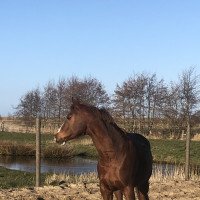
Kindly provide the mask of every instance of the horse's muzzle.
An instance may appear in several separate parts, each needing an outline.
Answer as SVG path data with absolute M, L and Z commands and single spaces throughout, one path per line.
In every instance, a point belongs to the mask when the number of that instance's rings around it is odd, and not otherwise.
M 58 140 L 55 136 L 53 140 L 56 144 L 57 143 L 63 145 L 67 144 L 66 143 L 66 141 L 60 140 Z

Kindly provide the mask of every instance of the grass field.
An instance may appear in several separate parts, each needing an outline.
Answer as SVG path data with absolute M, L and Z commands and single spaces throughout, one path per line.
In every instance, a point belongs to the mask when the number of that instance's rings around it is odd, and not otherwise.
M 87 137 L 82 138 L 68 142 L 67 145 L 63 146 L 53 143 L 53 136 L 46 134 L 41 136 L 42 142 L 42 151 L 43 157 L 51 158 L 54 157 L 58 158 L 61 157 L 65 157 L 69 158 L 75 156 L 80 156 L 96 158 L 98 157 L 97 152 L 95 148 L 92 143 L 91 138 Z M 26 156 L 35 155 L 35 135 L 26 133 L 12 133 L 0 132 L 0 155 L 24 155 Z M 153 157 L 155 162 L 163 162 L 180 164 L 181 162 L 183 165 L 185 158 L 185 141 L 175 140 L 161 140 L 151 139 L 150 142 L 151 144 Z M 35 182 L 35 173 L 22 172 L 13 170 L 9 170 L 2 167 L 0 167 L 0 188 L 23 187 L 30 187 L 34 186 Z M 199 157 L 200 153 L 200 142 L 196 141 L 191 141 L 191 161 L 192 165 L 200 165 L 200 161 Z M 57 175 L 53 174 L 42 174 L 42 184 L 49 184 L 53 179 L 60 180 Z M 179 169 L 177 174 L 181 174 Z M 79 177 L 72 177 L 74 178 L 79 179 Z M 162 175 L 159 176 L 162 177 Z
M 163 140 L 157 139 L 155 140 L 150 140 L 151 145 L 152 149 L 152 153 L 154 158 L 154 161 L 159 162 L 175 163 L 179 164 L 183 164 L 185 161 L 185 141 L 179 140 Z M 200 152 L 200 141 L 191 141 L 191 148 L 190 152 L 191 158 L 191 164 L 194 165 L 200 165 L 200 158 L 199 160 Z
M 68 142 L 65 146 L 61 146 L 57 144 L 53 143 L 53 136 L 49 134 L 42 134 L 41 140 L 42 142 L 42 153 L 43 157 L 49 158 L 58 157 L 63 157 L 68 158 L 66 157 L 80 156 L 94 158 L 98 158 L 97 152 L 91 141 L 90 137 L 85 137 Z M 27 155 L 27 156 L 35 154 L 35 135 L 27 133 L 12 133 L 0 132 L 0 155 Z M 153 157 L 155 162 L 163 162 L 172 163 L 183 164 L 185 159 L 185 141 L 179 140 L 170 140 L 154 139 L 150 140 L 152 151 Z M 191 141 L 191 165 L 200 165 L 200 161 L 199 157 L 200 153 L 200 141 Z
M 20 133 L 4 132 L 0 132 L 0 140 L 3 141 L 10 141 L 19 143 L 34 144 L 35 142 L 35 136 L 36 138 L 35 134 L 27 133 Z M 51 134 L 43 134 L 41 135 L 41 139 L 43 146 L 46 143 L 51 142 L 49 141 L 53 140 L 53 135 Z
M 0 167 L 0 188 L 4 189 L 8 188 L 23 187 L 33 187 L 35 184 L 35 174 L 33 173 L 17 171 L 18 170 L 13 170 L 7 169 L 3 167 Z M 46 178 L 48 174 L 42 174 L 41 179 L 42 184 L 44 184 Z

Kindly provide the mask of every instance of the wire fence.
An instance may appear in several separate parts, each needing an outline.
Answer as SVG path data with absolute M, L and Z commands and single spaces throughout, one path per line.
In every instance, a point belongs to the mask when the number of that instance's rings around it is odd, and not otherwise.
M 0 132 L 5 132 L 26 133 L 35 133 L 36 129 L 36 126 L 35 119 L 31 120 L 24 120 L 17 118 L 0 118 Z M 167 129 L 162 128 L 164 129 L 160 129 L 149 131 L 149 135 L 143 134 L 146 132 L 142 131 L 129 131 L 128 129 L 128 132 L 138 132 L 145 135 L 146 137 L 154 139 L 160 138 L 161 139 L 178 139 L 185 140 L 186 138 L 186 130 L 182 130 L 180 134 L 176 132 L 172 133 L 171 134 L 169 130 L 165 133 Z M 56 133 L 64 121 L 64 119 L 59 120 L 57 119 L 41 119 L 41 133 L 44 134 L 52 134 Z M 193 128 L 192 131 L 191 139 L 194 140 L 200 140 L 200 123 L 199 125 Z M 123 126 L 121 127 L 125 130 Z

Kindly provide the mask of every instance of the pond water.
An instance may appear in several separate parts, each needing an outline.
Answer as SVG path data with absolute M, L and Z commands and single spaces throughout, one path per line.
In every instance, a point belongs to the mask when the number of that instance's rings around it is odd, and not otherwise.
M 42 173 L 46 172 L 57 173 L 69 173 L 78 174 L 88 172 L 96 172 L 97 160 L 88 159 L 79 157 L 75 157 L 75 158 L 62 160 L 56 159 L 42 159 L 41 162 L 41 171 Z M 3 156 L 5 157 L 0 157 L 0 166 L 2 166 L 9 169 L 17 170 L 29 172 L 35 172 L 35 158 L 33 157 L 18 157 L 20 156 L 15 157 Z M 154 162 L 153 169 L 153 174 L 155 170 L 156 171 L 160 171 L 159 172 L 164 175 L 167 174 L 174 174 L 174 172 L 177 168 L 177 166 L 172 164 L 155 164 Z M 198 166 L 197 174 L 200 174 L 200 169 Z
M 62 160 L 56 159 L 42 159 L 41 162 L 41 173 L 45 172 L 64 173 L 74 173 L 76 174 L 86 172 L 91 172 L 96 171 L 96 169 L 97 161 L 95 160 L 82 158 L 80 157 L 74 157 L 76 158 L 68 159 L 64 160 L 63 158 Z M 6 156 L 4 157 L 0 157 L 0 166 L 2 166 L 9 169 L 17 170 L 29 172 L 35 172 L 35 158 L 33 157 L 12 157 Z

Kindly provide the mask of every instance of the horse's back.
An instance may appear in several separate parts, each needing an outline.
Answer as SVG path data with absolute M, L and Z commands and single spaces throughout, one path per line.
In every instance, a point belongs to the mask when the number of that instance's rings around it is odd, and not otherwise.
M 150 144 L 148 140 L 142 135 L 137 133 L 128 133 L 127 135 L 129 139 L 131 139 L 134 143 L 135 145 L 139 145 L 143 146 L 148 149 L 150 150 Z

